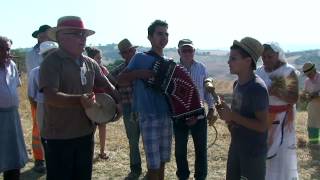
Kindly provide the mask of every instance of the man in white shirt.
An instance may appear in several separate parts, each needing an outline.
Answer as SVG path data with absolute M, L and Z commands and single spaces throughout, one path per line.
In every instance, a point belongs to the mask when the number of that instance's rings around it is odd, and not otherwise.
M 195 49 L 191 40 L 187 39 L 181 39 L 178 44 L 178 52 L 180 56 L 180 63 L 189 73 L 193 81 L 196 86 L 203 106 L 204 100 L 208 105 L 209 112 L 208 110 L 207 118 L 199 119 L 195 124 L 191 126 L 187 125 L 184 121 L 176 121 L 173 123 L 175 142 L 176 143 L 175 150 L 175 154 L 177 166 L 177 171 L 176 173 L 179 179 L 188 179 L 190 173 L 188 165 L 187 156 L 187 145 L 189 133 L 190 132 L 192 136 L 195 148 L 195 172 L 194 177 L 199 180 L 206 179 L 207 173 L 207 120 L 214 118 L 214 103 L 213 98 L 210 93 L 205 90 L 204 85 L 204 81 L 208 76 L 207 70 L 203 64 L 199 62 L 194 60 Z
M 315 64 L 311 63 L 312 62 L 308 62 L 303 65 L 303 72 L 305 76 L 307 76 L 304 83 L 304 93 L 303 93 L 301 98 L 303 98 L 308 101 L 307 112 L 308 110 L 308 131 L 309 141 L 310 145 L 319 145 L 320 143 L 320 118 L 319 120 L 320 114 L 319 110 L 320 104 L 320 99 L 319 95 L 320 89 L 320 74 L 316 69 Z
M 36 102 L 31 99 L 33 98 L 29 98 L 31 109 L 33 123 L 32 134 L 32 149 L 33 155 L 35 160 L 34 169 L 37 172 L 43 173 L 45 171 L 44 162 L 44 154 L 41 143 L 39 127 L 36 118 Z M 45 41 L 48 41 L 49 39 L 47 35 L 47 31 L 51 28 L 49 25 L 43 25 L 41 26 L 40 26 L 38 30 L 37 30 L 32 33 L 32 37 L 37 38 L 37 43 L 32 49 L 32 50 L 27 53 L 25 61 L 28 77 L 29 77 L 31 70 L 39 66 L 43 59 L 39 53 L 40 49 L 40 44 Z

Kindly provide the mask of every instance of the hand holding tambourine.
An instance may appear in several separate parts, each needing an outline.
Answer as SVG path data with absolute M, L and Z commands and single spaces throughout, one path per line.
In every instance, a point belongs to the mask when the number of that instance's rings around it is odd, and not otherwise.
M 94 95 L 94 100 L 91 106 L 85 106 L 85 111 L 90 120 L 98 124 L 102 124 L 117 121 L 120 117 L 122 112 L 121 110 L 121 106 L 115 102 L 113 98 L 109 95 L 104 93 L 98 93 Z

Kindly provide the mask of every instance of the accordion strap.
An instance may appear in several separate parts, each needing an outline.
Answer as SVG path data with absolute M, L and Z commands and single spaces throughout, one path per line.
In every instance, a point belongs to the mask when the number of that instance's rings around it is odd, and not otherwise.
M 151 50 L 144 52 L 146 54 L 153 57 L 157 60 L 174 60 L 170 58 L 165 58 L 161 56 L 155 52 Z
M 155 57 L 157 59 L 165 59 L 163 57 L 159 55 L 155 52 L 151 50 L 144 52 L 145 54 Z

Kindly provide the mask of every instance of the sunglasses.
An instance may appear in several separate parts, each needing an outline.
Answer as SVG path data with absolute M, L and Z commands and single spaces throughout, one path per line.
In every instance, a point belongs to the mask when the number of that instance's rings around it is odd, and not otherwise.
M 73 36 L 79 38 L 86 38 L 87 37 L 87 33 L 82 31 L 78 32 L 66 32 L 62 34 L 67 35 Z

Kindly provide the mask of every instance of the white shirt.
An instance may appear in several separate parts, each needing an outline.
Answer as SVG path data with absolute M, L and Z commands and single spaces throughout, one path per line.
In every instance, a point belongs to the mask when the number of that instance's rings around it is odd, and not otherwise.
M 32 50 L 27 53 L 25 61 L 26 65 L 26 68 L 28 76 L 29 76 L 30 73 L 32 69 L 40 65 L 40 64 L 43 60 L 42 56 L 39 53 L 39 45 L 37 44 L 38 45 L 34 46 Z
M 271 77 L 287 77 L 294 71 L 298 76 L 298 71 L 291 65 L 287 63 L 277 69 L 271 72 L 266 72 L 264 68 L 264 66 L 260 66 L 256 71 L 256 74 L 263 79 L 268 89 L 269 89 L 272 83 Z M 288 103 L 282 100 L 275 96 L 269 95 L 269 104 L 272 105 L 287 105 Z
M 43 93 L 39 92 L 39 78 L 40 66 L 38 66 L 30 71 L 28 79 L 28 96 L 32 98 L 35 101 L 41 103 L 45 102 L 44 101 Z
M 308 77 L 305 79 L 304 86 L 305 91 L 311 93 L 315 92 L 319 92 L 320 90 L 320 73 L 318 72 L 316 72 L 315 77 L 312 79 L 308 78 Z

